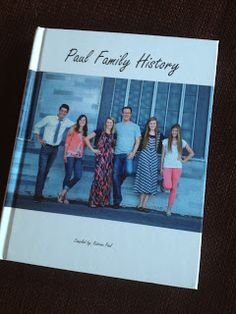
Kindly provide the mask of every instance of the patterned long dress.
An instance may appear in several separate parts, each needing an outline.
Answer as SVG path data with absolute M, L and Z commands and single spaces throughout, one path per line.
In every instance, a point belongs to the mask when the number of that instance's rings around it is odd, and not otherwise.
M 102 131 L 100 136 L 97 142 L 97 148 L 102 153 L 95 155 L 95 172 L 90 192 L 89 203 L 90 206 L 106 206 L 110 204 L 110 193 L 112 185 L 113 156 L 114 138 L 114 134 L 108 134 L 104 131 Z
M 142 149 L 139 156 L 136 175 L 135 179 L 134 188 L 135 192 L 142 193 L 152 194 L 156 194 L 158 189 L 158 185 L 161 180 L 160 171 L 160 158 L 157 152 L 155 140 L 157 138 L 153 135 L 149 135 L 149 140 L 146 148 Z M 160 141 L 160 134 L 158 134 L 157 144 L 159 145 Z

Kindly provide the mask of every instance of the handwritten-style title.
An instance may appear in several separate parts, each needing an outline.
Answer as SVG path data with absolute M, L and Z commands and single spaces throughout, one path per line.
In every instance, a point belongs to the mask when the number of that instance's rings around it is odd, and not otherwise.
M 133 66 L 137 69 L 142 69 L 151 70 L 151 69 L 164 71 L 169 75 L 167 76 L 172 76 L 181 66 L 177 63 L 164 60 L 163 57 L 154 57 L 151 53 L 145 52 L 140 55 L 140 57 L 135 60 L 130 59 L 128 51 L 117 56 L 112 56 L 108 50 L 103 50 L 97 53 L 95 50 L 91 50 L 86 54 L 80 54 L 77 48 L 71 48 L 67 53 L 64 62 L 87 63 L 93 63 L 94 65 L 98 65 L 114 67 L 118 68 L 119 72 L 123 72 L 129 67 Z

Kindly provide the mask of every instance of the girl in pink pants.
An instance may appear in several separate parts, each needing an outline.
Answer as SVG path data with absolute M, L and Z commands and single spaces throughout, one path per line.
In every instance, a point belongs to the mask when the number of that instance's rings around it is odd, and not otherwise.
M 171 127 L 171 130 L 168 139 L 164 139 L 162 142 L 162 147 L 161 170 L 161 175 L 163 175 L 163 188 L 170 190 L 170 193 L 168 201 L 168 205 L 165 211 L 166 211 L 167 216 L 171 216 L 171 210 L 175 200 L 176 196 L 177 185 L 182 172 L 182 164 L 187 162 L 191 158 L 195 155 L 193 151 L 186 142 L 186 141 L 182 139 L 181 132 L 181 128 L 179 124 L 176 124 Z M 188 155 L 186 157 L 182 157 L 183 147 L 188 151 Z

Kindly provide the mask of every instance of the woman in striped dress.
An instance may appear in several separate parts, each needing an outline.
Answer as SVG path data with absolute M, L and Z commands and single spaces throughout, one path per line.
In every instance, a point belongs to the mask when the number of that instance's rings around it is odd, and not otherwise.
M 161 151 L 161 143 L 163 136 L 158 131 L 158 123 L 156 117 L 151 117 L 146 124 L 144 135 L 142 141 L 141 147 L 141 151 L 139 157 L 136 175 L 134 187 L 135 192 L 140 193 L 140 199 L 139 203 L 137 207 L 138 210 L 147 212 L 146 205 L 150 195 L 157 193 L 158 185 L 161 180 L 160 171 L 160 158 L 158 155 Z

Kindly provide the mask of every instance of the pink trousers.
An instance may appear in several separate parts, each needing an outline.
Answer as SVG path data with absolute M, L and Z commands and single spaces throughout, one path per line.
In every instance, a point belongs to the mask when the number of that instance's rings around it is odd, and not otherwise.
M 176 191 L 178 182 L 182 172 L 182 169 L 180 168 L 164 168 L 163 171 L 163 187 L 168 190 L 170 190 L 170 193 L 168 201 L 168 207 L 172 207 L 176 197 Z

